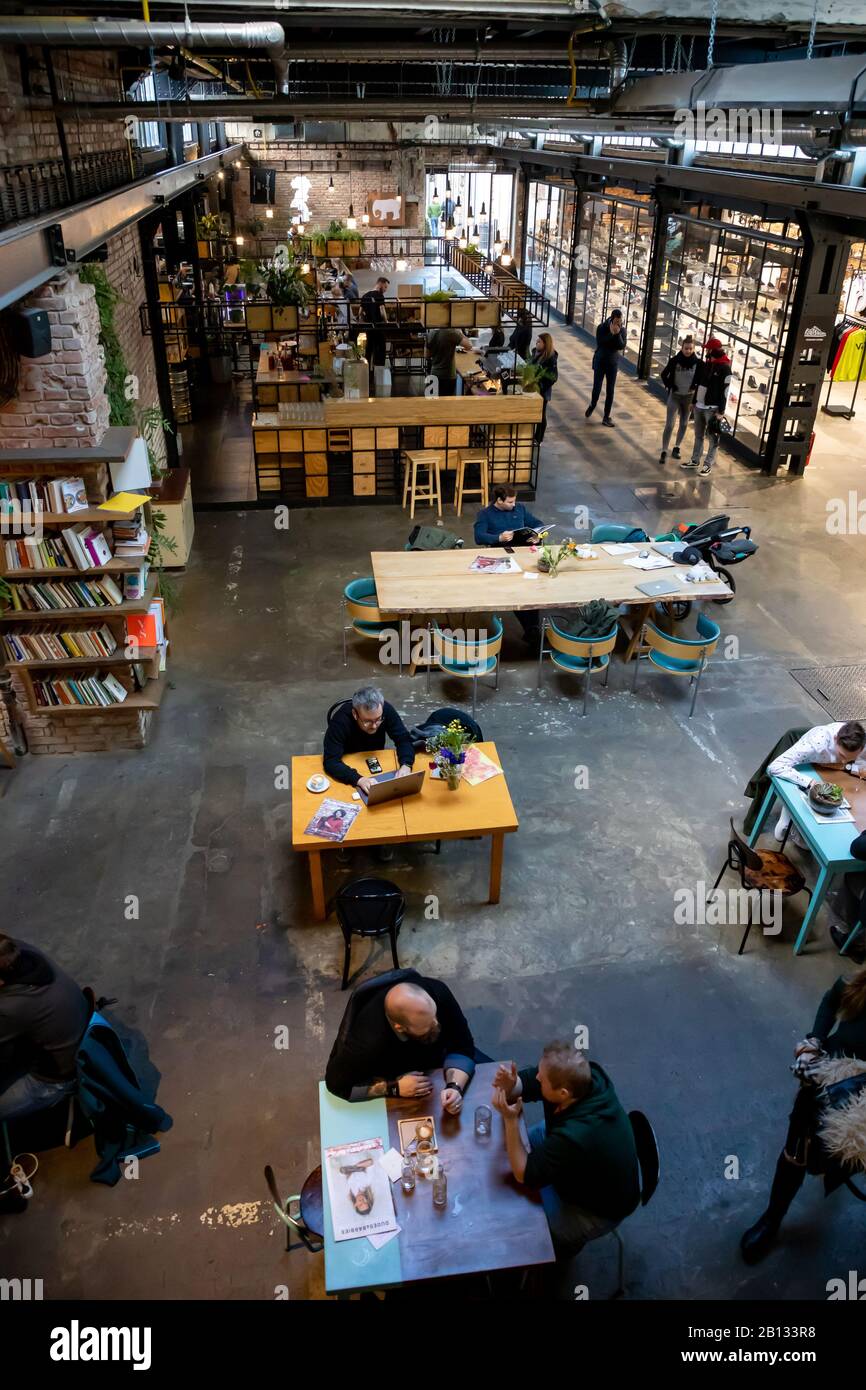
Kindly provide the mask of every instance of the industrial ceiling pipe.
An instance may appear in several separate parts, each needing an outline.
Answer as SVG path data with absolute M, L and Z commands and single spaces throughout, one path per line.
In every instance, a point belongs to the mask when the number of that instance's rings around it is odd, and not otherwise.
M 0 19 L 0 44 L 93 48 L 153 48 L 167 45 L 216 51 L 263 49 L 275 66 L 279 91 L 287 92 L 288 75 L 284 30 L 278 22 L 257 22 L 192 24 L 188 23 L 156 23 L 120 20 L 102 21 L 25 17 L 20 20 Z

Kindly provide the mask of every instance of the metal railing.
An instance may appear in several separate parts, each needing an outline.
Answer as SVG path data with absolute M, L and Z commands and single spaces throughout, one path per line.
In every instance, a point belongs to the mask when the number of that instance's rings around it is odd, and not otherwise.
M 507 269 L 484 257 L 471 255 L 461 249 L 452 241 L 440 239 L 441 254 L 445 263 L 457 271 L 486 297 L 500 299 L 503 317 L 515 318 L 519 310 L 530 311 L 535 322 L 544 325 L 549 323 L 550 301 L 539 291 L 519 278 Z M 493 265 L 493 274 L 484 269 L 485 265 Z
M 5 227 L 41 214 L 51 209 L 67 207 L 133 182 L 142 176 L 141 155 L 125 147 L 72 156 L 67 167 L 61 158 L 33 161 L 0 167 L 0 227 Z

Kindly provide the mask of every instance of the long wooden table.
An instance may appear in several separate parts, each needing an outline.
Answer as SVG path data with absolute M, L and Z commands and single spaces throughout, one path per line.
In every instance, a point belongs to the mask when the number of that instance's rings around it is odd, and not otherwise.
M 327 1293 L 345 1295 L 362 1289 L 390 1287 L 420 1280 L 552 1263 L 554 1252 L 545 1213 L 537 1195 L 517 1184 L 511 1173 L 505 1148 L 502 1117 L 493 1109 L 491 1135 L 481 1141 L 474 1135 L 474 1108 L 489 1103 L 496 1062 L 478 1065 L 459 1116 L 444 1114 L 438 1097 L 445 1079 L 436 1077 L 432 1096 L 419 1099 L 348 1102 L 336 1098 L 320 1083 L 320 1133 L 323 1163 L 327 1147 L 370 1138 L 381 1138 L 385 1150 L 399 1148 L 398 1119 L 434 1115 L 440 1156 L 448 1176 L 448 1200 L 445 1210 L 433 1208 L 430 1181 L 418 1177 L 413 1194 L 403 1194 L 399 1180 L 391 1185 L 399 1233 L 376 1251 L 367 1238 L 337 1242 L 333 1238 L 327 1181 L 323 1174 L 325 1281 Z
M 505 834 L 516 832 L 519 826 L 504 773 L 474 787 L 464 783 L 453 793 L 442 780 L 426 775 L 420 794 L 370 807 L 353 802 L 353 787 L 331 780 L 325 793 L 310 793 L 305 785 L 310 776 L 323 771 L 322 755 L 305 755 L 292 758 L 292 849 L 308 854 L 314 918 L 323 922 L 327 916 L 322 859 L 327 850 L 422 841 L 454 839 L 490 835 L 491 843 L 489 903 L 496 904 L 500 899 Z M 362 807 L 341 845 L 304 833 L 322 800 L 328 798 Z M 376 753 L 384 772 L 397 770 L 396 752 L 389 748 Z M 343 761 L 366 776 L 368 771 L 363 754 L 347 754 Z M 477 745 L 501 766 L 494 742 L 482 742 Z M 426 769 L 427 754 L 416 755 L 415 770 Z
M 566 560 L 555 578 L 537 572 L 537 558 L 527 547 L 516 548 L 513 556 L 523 572 L 512 574 L 485 574 L 469 570 L 476 555 L 491 556 L 492 550 L 463 549 L 433 552 L 371 552 L 371 560 L 380 610 L 405 615 L 556 609 L 578 607 L 600 598 L 614 605 L 625 604 L 634 609 L 634 626 L 625 659 L 630 660 L 637 646 L 643 624 L 649 619 L 657 601 L 702 601 L 730 595 L 731 591 L 723 580 L 691 585 L 684 581 L 685 566 L 677 565 L 654 571 L 641 571 L 625 564 L 626 554 L 611 555 L 595 544 L 595 560 Z M 657 577 L 680 581 L 676 592 L 656 600 L 642 593 L 636 585 Z M 508 512 L 503 512 L 503 527 L 508 527 Z M 639 551 L 652 546 L 635 546 L 632 557 Z

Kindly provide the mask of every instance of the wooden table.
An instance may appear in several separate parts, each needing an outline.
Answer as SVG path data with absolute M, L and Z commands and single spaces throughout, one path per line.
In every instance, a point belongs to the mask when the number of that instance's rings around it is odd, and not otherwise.
M 835 823 L 819 821 L 804 804 L 802 791 L 793 783 L 774 776 L 749 839 L 749 845 L 756 845 L 777 796 L 781 800 L 790 814 L 794 824 L 814 855 L 819 865 L 819 872 L 810 902 L 794 945 L 794 953 L 799 954 L 805 944 L 811 925 L 824 900 L 832 878 L 839 873 L 864 871 L 864 861 L 855 858 L 850 851 L 851 842 L 866 828 L 866 783 L 842 771 L 832 771 L 803 764 L 797 770 L 807 775 L 840 785 L 851 805 L 854 822 Z M 844 944 L 850 945 L 853 935 Z
M 413 1194 L 403 1194 L 399 1180 L 391 1185 L 400 1233 L 377 1251 L 366 1239 L 334 1242 L 326 1177 L 323 1182 L 324 1210 L 325 1281 L 327 1293 L 346 1295 L 354 1291 L 516 1267 L 522 1268 L 553 1262 L 554 1252 L 547 1222 L 539 1197 L 515 1182 L 506 1156 L 502 1118 L 494 1109 L 490 1137 L 480 1141 L 474 1135 L 474 1109 L 479 1104 L 488 1104 L 497 1063 L 480 1063 L 469 1087 L 460 1116 L 444 1114 L 439 1097 L 445 1079 L 434 1073 L 434 1095 L 420 1100 L 377 1100 L 353 1103 L 336 1098 L 320 1083 L 320 1132 L 323 1162 L 326 1147 L 367 1138 L 382 1138 L 384 1149 L 399 1148 L 397 1119 L 430 1114 L 435 1116 L 439 1153 L 448 1177 L 448 1203 L 443 1211 L 433 1207 L 430 1181 L 418 1177 Z
M 324 771 L 321 754 L 292 758 L 292 848 L 308 854 L 314 919 L 323 922 L 327 916 L 322 863 L 323 853 L 345 847 L 453 839 L 491 835 L 489 903 L 496 904 L 500 901 L 505 834 L 516 832 L 519 826 L 504 773 L 474 787 L 464 783 L 455 793 L 441 780 L 426 774 L 420 794 L 370 807 L 353 803 L 353 788 L 333 781 L 325 793 L 313 794 L 304 785 L 311 775 Z M 342 845 L 303 833 L 318 806 L 326 797 L 362 806 Z M 376 753 L 384 772 L 396 770 L 396 751 L 389 748 Z M 347 754 L 343 760 L 366 776 L 367 770 L 364 754 Z M 477 745 L 501 766 L 494 742 L 486 741 Z M 415 770 L 426 769 L 427 754 L 416 754 Z
M 629 555 L 610 555 L 597 545 L 595 560 L 566 560 L 555 578 L 540 573 L 535 581 L 526 580 L 525 573 L 537 574 L 536 557 L 526 548 L 516 548 L 514 556 L 523 573 L 494 575 L 469 571 L 476 555 L 490 556 L 491 550 L 464 549 L 433 552 L 371 552 L 378 604 L 383 611 L 412 615 L 423 614 L 517 611 L 577 607 L 601 598 L 614 605 L 626 604 L 634 609 L 634 626 L 625 657 L 630 660 L 638 644 L 643 623 L 649 619 L 658 601 L 703 601 L 732 593 L 723 579 L 699 585 L 684 582 L 685 567 L 678 565 L 654 571 L 641 571 L 624 564 Z M 677 591 L 658 600 L 641 593 L 637 585 L 657 577 L 681 581 Z M 503 512 L 503 523 L 507 526 L 508 513 Z

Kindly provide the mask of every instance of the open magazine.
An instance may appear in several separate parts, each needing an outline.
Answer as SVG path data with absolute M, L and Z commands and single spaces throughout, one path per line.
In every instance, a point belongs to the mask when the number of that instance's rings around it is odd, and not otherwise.
M 522 571 L 514 556 L 506 555 L 477 555 L 469 567 L 470 572 L 478 572 L 499 574 L 504 573 L 517 573 Z
M 322 801 L 314 816 L 306 828 L 304 833 L 340 843 L 345 837 L 354 820 L 360 812 L 360 806 L 328 798 Z
M 473 745 L 467 749 L 464 765 L 463 780 L 470 785 L 477 785 L 497 775 L 502 775 L 502 770 L 484 751 Z
M 389 1178 L 382 1164 L 383 1150 L 382 1139 L 376 1138 L 330 1147 L 325 1150 L 325 1163 L 334 1239 L 338 1241 L 386 1234 L 398 1230 Z

